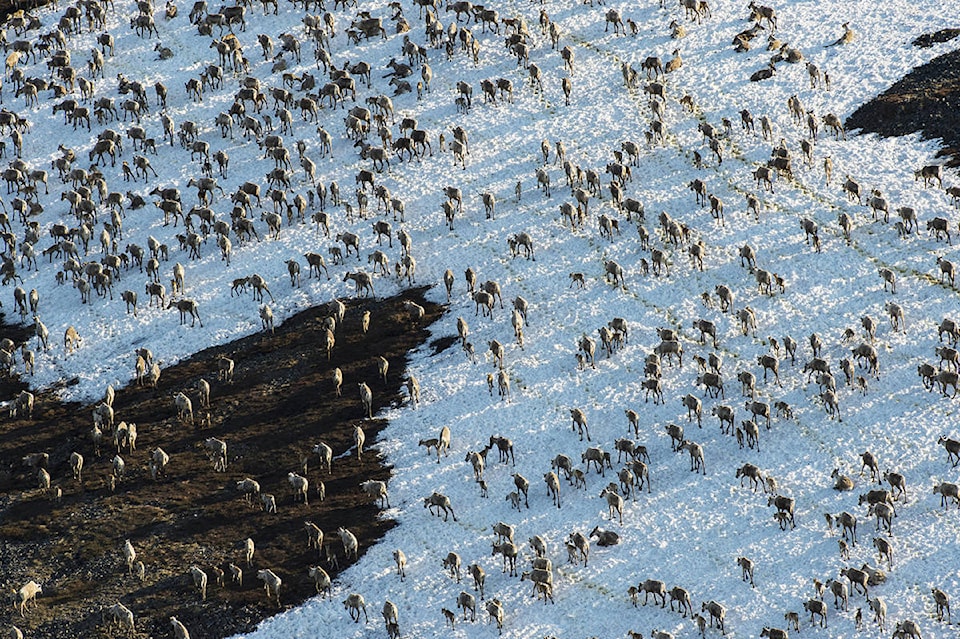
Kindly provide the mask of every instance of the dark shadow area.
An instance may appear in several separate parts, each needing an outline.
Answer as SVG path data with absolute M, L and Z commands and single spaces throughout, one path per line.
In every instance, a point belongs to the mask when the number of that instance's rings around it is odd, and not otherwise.
M 98 458 L 93 452 L 91 406 L 59 403 L 54 396 L 38 394 L 33 420 L 0 418 L 0 588 L 9 593 L 31 578 L 42 584 L 43 593 L 24 620 L 9 605 L 0 616 L 0 624 L 15 623 L 29 636 L 57 639 L 115 636 L 102 625 L 99 610 L 120 600 L 137 616 L 136 638 L 169 636 L 169 616 L 177 616 L 195 637 L 215 639 L 249 631 L 278 608 L 267 601 L 256 569 L 270 568 L 282 578 L 281 603 L 285 610 L 316 594 L 306 567 L 320 564 L 335 578 L 337 571 L 326 559 L 326 552 L 307 548 L 306 520 L 320 527 L 341 568 L 348 566 L 336 528 L 345 527 L 357 535 L 361 554 L 394 525 L 357 487 L 366 479 L 388 480 L 391 472 L 380 461 L 375 445 L 384 420 L 364 419 L 357 383 L 366 382 L 373 391 L 374 410 L 403 402 L 407 353 L 426 342 L 428 326 L 440 316 L 442 308 L 423 300 L 424 289 L 413 289 L 394 299 L 350 301 L 329 362 L 324 347 L 324 321 L 332 312 L 326 305 L 301 312 L 270 333 L 263 332 L 201 352 L 163 371 L 157 388 L 118 388 L 115 402 L 116 420 L 138 425 L 137 450 L 120 452 L 127 469 L 112 493 L 107 485 L 116 448 L 107 432 Z M 33 452 L 48 453 L 52 483 L 63 491 L 59 502 L 38 489 L 37 471 L 24 466 L 21 458 Z M 269 514 L 244 501 L 235 484 L 249 476 L 276 498 L 277 514 Z M 227 472 L 215 472 L 201 445 L 210 436 L 228 443 Z M 286 474 L 303 471 L 302 458 L 307 455 L 310 505 L 295 502 Z M 128 573 L 122 554 L 123 539 L 130 539 L 146 569 L 143 583 Z M 173 396 L 181 390 L 192 399 L 196 425 L 178 421 Z M 170 456 L 166 475 L 154 482 L 148 469 L 150 454 L 158 446 Z M 334 450 L 333 473 L 322 472 L 311 448 L 322 440 Z M 187 575 L 192 564 L 208 572 L 207 601 L 202 601 Z M 222 354 L 237 362 L 233 382 L 217 381 L 218 358 Z M 2 326 L 0 334 L 20 343 L 33 337 L 29 327 Z M 68 460 L 74 450 L 84 455 L 83 484 L 73 480 Z M 362 425 L 367 441 L 361 463 L 352 451 L 354 425 Z M 202 409 L 195 388 L 202 377 L 211 383 L 211 408 Z M 245 566 L 241 542 L 249 536 L 257 545 L 253 566 Z M 427 314 L 418 323 L 403 305 L 405 299 L 422 304 Z M 0 397 L 12 397 L 22 388 L 16 378 L 3 380 Z M 229 583 L 229 561 L 243 568 L 243 586 Z M 383 355 L 390 364 L 386 385 L 378 378 L 377 357 Z M 342 397 L 335 396 L 332 372 L 338 366 L 343 372 Z M 212 565 L 226 571 L 226 586 L 216 585 Z M 371 312 L 369 333 L 360 331 L 363 311 Z M 321 480 L 327 497 L 322 503 L 316 493 Z
M 960 49 L 940 56 L 916 68 L 882 94 L 860 107 L 846 120 L 845 125 L 848 130 L 857 129 L 867 133 L 876 133 L 884 137 L 899 136 L 920 132 L 924 139 L 943 139 L 943 147 L 937 156 L 950 158 L 945 164 L 950 167 L 960 166 Z M 946 41 L 960 33 L 957 29 L 946 29 L 939 32 L 919 37 L 913 42 L 917 46 L 930 46 L 935 42 Z

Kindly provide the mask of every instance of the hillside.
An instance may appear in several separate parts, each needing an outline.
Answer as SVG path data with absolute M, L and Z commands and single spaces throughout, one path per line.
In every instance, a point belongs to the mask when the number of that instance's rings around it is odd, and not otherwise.
M 371 277 L 364 306 L 420 288 L 434 322 L 407 355 L 406 371 L 421 380 L 422 403 L 381 405 L 375 450 L 389 471 L 390 504 L 375 515 L 386 530 L 360 561 L 339 573 L 330 599 L 311 598 L 250 630 L 252 612 L 224 629 L 260 639 L 327 636 L 349 639 L 385 634 L 377 613 L 388 599 L 398 606 L 400 636 L 493 637 L 484 606 L 501 601 L 504 637 L 623 637 L 629 630 L 697 637 L 695 623 L 669 607 L 631 602 L 630 591 L 647 579 L 688 590 L 695 613 L 711 600 L 724 606 L 727 636 L 754 637 L 799 612 L 803 635 L 853 637 L 857 608 L 876 637 L 912 620 L 927 637 L 951 632 L 935 608 L 932 588 L 957 596 L 959 513 L 948 493 L 959 471 L 941 442 L 956 439 L 954 331 L 937 331 L 957 319 L 955 169 L 944 168 L 942 182 L 914 180 L 914 171 L 938 163 L 939 143 L 916 133 L 894 138 L 829 130 L 912 71 L 952 52 L 953 42 L 912 43 L 942 28 L 944 6 L 934 0 L 783 2 L 757 27 L 745 3 L 561 1 L 432 5 L 367 1 L 330 6 L 258 3 L 244 9 L 246 27 L 201 10 L 194 25 L 186 7 L 115 4 L 100 24 L 59 22 L 66 6 L 37 10 L 40 27 L 8 31 L 8 40 L 54 40 L 49 48 L 10 64 L 37 85 L 55 78 L 58 23 L 78 76 L 74 89 L 4 90 L 3 132 L 8 155 L 19 138 L 28 178 L 9 173 L 5 311 L 28 331 L 48 328 L 50 349 L 29 342 L 37 361 L 30 383 L 83 406 L 131 381 L 133 349 L 150 347 L 165 370 L 238 339 L 263 340 L 259 314 L 270 308 L 279 326 L 304 311 L 362 291 L 349 279 Z M 868 590 L 888 605 L 885 630 L 872 622 L 864 593 L 851 591 L 848 610 L 829 607 L 825 629 L 802 613 L 821 583 L 866 564 L 885 569 L 886 581 Z M 177 597 L 194 636 L 206 633 L 226 597 L 266 602 L 256 581 L 197 603 L 184 576 L 198 555 L 189 547 L 160 563 L 172 572 L 156 591 Z M 255 510 L 243 522 L 255 537 L 304 541 L 303 523 L 283 480 L 306 428 L 292 417 L 275 438 L 289 448 L 281 465 L 257 468 L 292 519 L 277 527 Z M 514 525 L 519 573 L 531 565 L 530 538 L 541 536 L 551 559 L 553 604 L 539 602 L 528 584 L 491 553 L 496 522 Z M 18 625 L 71 623 L 70 608 L 55 594 L 75 584 L 69 571 L 49 575 L 25 566 L 0 584 L 7 591 L 36 576 L 48 592 Z M 117 578 L 100 596 L 127 600 L 146 635 L 169 636 L 168 609 L 154 609 L 135 583 Z M 487 572 L 477 623 L 465 621 L 456 604 L 476 591 L 442 569 L 450 552 Z M 298 597 L 309 595 L 305 549 L 265 556 Z M 887 530 L 860 496 L 890 486 L 883 474 L 906 480 Z M 588 563 L 567 555 L 565 541 L 600 526 L 621 536 L 618 546 L 592 545 Z M 776 501 L 737 476 L 747 463 L 776 484 L 776 497 L 792 499 L 795 528 L 777 514 Z M 624 438 L 646 448 L 643 492 L 625 480 Z M 175 387 L 196 399 L 195 370 L 179 387 L 162 375 L 156 412 L 169 424 Z M 559 508 L 542 483 L 563 455 L 584 480 L 561 479 Z M 233 515 L 240 501 L 206 465 L 207 495 Z M 21 469 L 11 483 L 11 497 L 48 507 Z M 453 433 L 449 456 L 430 456 L 418 442 L 436 437 L 444 425 Z M 69 485 L 66 447 L 51 444 L 55 484 Z M 351 593 L 365 597 L 370 621 L 354 622 L 341 603 Z M 856 545 L 827 523 L 845 512 L 859 519 Z M 423 502 L 436 491 L 448 497 L 457 517 L 437 517 Z M 116 40 L 90 88 L 99 41 L 107 30 Z M 16 313 L 14 288 L 38 291 L 39 307 Z M 373 381 L 373 350 L 346 384 Z M 502 294 L 483 309 L 472 290 L 486 283 Z M 179 457 L 205 464 L 172 427 Z M 324 256 L 328 273 L 307 277 L 310 253 Z M 323 523 L 326 537 L 356 516 L 351 510 Z M 395 575 L 392 554 L 399 548 L 407 555 L 406 580 Z M 741 579 L 740 556 L 755 563 L 755 588 Z M 490 443 L 510 439 L 514 457 L 502 462 Z M 590 441 L 571 427 L 574 408 L 589 425 Z M 61 340 L 72 326 L 83 340 L 71 354 Z M 894 545 L 892 562 L 878 556 L 873 537 Z M 836 492 L 833 470 L 852 479 L 853 491 Z M 123 535 L 99 543 L 116 562 Z M 197 308 L 199 321 L 179 316 L 171 302 Z M 137 315 L 120 299 L 124 290 L 140 294 Z M 353 74 L 330 86 L 331 63 Z M 431 147 L 404 150 L 412 130 Z M 530 481 L 527 498 L 514 509 L 510 496 Z M 246 417 L 259 433 L 274 413 Z M 103 631 L 90 608 L 82 629 Z M 878 461 L 873 478 L 862 465 L 867 451 Z M 686 449 L 671 446 L 676 427 L 683 427 Z M 138 406 L 124 403 L 117 418 L 132 420 Z M 527 318 L 512 318 L 511 305 L 526 302 Z M 481 474 L 468 460 L 490 450 Z M 601 339 L 614 325 L 621 333 L 605 348 Z M 91 469 L 102 478 L 109 460 L 102 457 Z M 690 451 L 703 453 L 703 467 L 692 466 Z M 160 305 L 146 291 L 164 285 Z M 74 436 L 90 428 L 82 412 Z M 591 338 L 596 362 L 583 362 Z M 586 464 L 610 452 L 610 465 Z M 737 428 L 759 441 L 737 442 Z M 442 608 L 458 617 L 451 630 Z
M 957 117 L 960 112 L 960 51 L 950 51 L 912 70 L 881 94 L 852 113 L 846 122 L 846 127 L 884 136 L 903 136 L 920 131 L 925 139 L 941 140 L 942 150 L 938 155 L 949 157 L 948 166 L 960 165 L 960 122 Z M 918 40 L 929 45 L 935 42 L 950 41 L 956 36 L 958 30 L 945 30 L 946 34 L 936 37 L 940 32 Z
M 334 531 L 342 525 L 358 537 L 361 555 L 392 526 L 357 488 L 363 480 L 390 478 L 375 447 L 357 464 L 352 439 L 353 426 L 362 423 L 369 445 L 374 445 L 384 420 L 364 420 L 354 381 L 377 376 L 375 358 L 382 355 L 391 362 L 387 385 L 374 384 L 376 408 L 402 404 L 406 352 L 422 342 L 439 309 L 432 305 L 420 326 L 413 325 L 395 297 L 375 303 L 350 303 L 330 364 L 323 355 L 322 323 L 331 311 L 327 306 L 308 309 L 278 325 L 274 334 L 262 333 L 202 351 L 163 371 L 158 388 L 118 387 L 114 406 L 118 416 L 138 427 L 136 451 L 120 450 L 127 469 L 112 493 L 105 481 L 116 449 L 106 442 L 99 457 L 90 450 L 90 406 L 60 403 L 48 393 L 39 394 L 33 420 L 7 420 L 0 429 L 0 458 L 11 462 L 0 475 L 3 581 L 10 589 L 31 577 L 44 585 L 43 605 L 25 620 L 9 619 L 32 637 L 61 638 L 114 636 L 101 623 L 101 608 L 120 601 L 137 612 L 137 636 L 166 636 L 169 616 L 176 615 L 198 636 L 216 638 L 247 631 L 278 609 L 266 602 L 255 570 L 269 568 L 283 576 L 282 609 L 294 607 L 316 593 L 304 566 L 321 564 L 335 577 L 339 573 L 325 558 L 326 552 L 306 548 L 303 522 L 309 519 L 329 534 L 326 544 L 345 569 L 351 562 L 344 557 Z M 314 454 L 305 475 L 311 483 L 309 506 L 294 504 L 285 473 L 302 472 L 297 461 L 321 440 L 334 450 L 333 473 L 325 473 Z M 180 390 L 192 391 L 201 377 L 211 381 L 211 408 L 195 407 L 196 427 L 178 421 L 171 397 Z M 36 451 L 50 454 L 49 471 L 63 495 L 60 502 L 32 487 L 37 479 L 17 460 Z M 275 494 L 278 512 L 271 514 L 246 504 L 234 484 L 245 477 L 256 477 L 265 493 Z M 215 473 L 201 446 L 208 436 L 228 442 L 227 472 Z M 143 583 L 127 573 L 121 550 L 122 540 L 130 539 L 146 569 Z M 146 463 L 158 445 L 171 457 L 166 475 L 152 481 Z M 192 588 L 185 568 L 192 563 L 207 572 L 209 581 L 206 603 Z M 85 456 L 82 484 L 72 480 L 65 460 L 75 449 Z M 236 361 L 233 381 L 217 381 L 217 360 L 222 354 Z M 257 549 L 253 566 L 244 564 L 241 541 L 253 537 Z M 345 381 L 342 397 L 335 397 L 331 376 L 334 365 L 342 369 Z M 227 563 L 237 563 L 245 572 L 242 585 L 230 583 Z M 365 336 L 360 331 L 360 315 L 371 311 L 371 329 Z M 213 566 L 227 572 L 225 587 L 214 583 Z M 322 480 L 327 498 L 320 502 L 316 490 Z M 423 301 L 419 291 L 411 290 L 404 298 Z

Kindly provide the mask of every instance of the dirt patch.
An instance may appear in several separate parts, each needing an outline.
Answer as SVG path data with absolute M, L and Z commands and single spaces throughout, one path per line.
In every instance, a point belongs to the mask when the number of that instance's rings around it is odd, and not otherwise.
M 0 589 L 9 594 L 31 578 L 42 584 L 43 594 L 24 619 L 6 605 L 0 624 L 15 623 L 29 636 L 63 639 L 110 637 L 112 632 L 101 624 L 100 609 L 119 601 L 135 612 L 138 637 L 168 636 L 170 615 L 176 615 L 196 637 L 217 639 L 250 630 L 278 609 L 267 601 L 255 570 L 269 567 L 282 578 L 282 608 L 293 607 L 316 593 L 306 574 L 308 565 L 322 565 L 334 578 L 337 572 L 316 549 L 307 549 L 304 521 L 310 520 L 322 529 L 342 568 L 347 565 L 336 530 L 343 526 L 358 536 L 361 554 L 395 524 L 379 517 L 379 508 L 361 495 L 357 485 L 365 479 L 389 479 L 390 471 L 379 462 L 375 443 L 384 421 L 364 420 L 356 384 L 365 380 L 373 390 L 375 410 L 402 402 L 407 353 L 427 340 L 427 329 L 443 309 L 424 300 L 421 288 L 381 302 L 359 300 L 350 302 L 329 363 L 323 348 L 323 320 L 331 313 L 327 307 L 310 308 L 277 327 L 275 334 L 261 333 L 198 353 L 187 361 L 163 370 L 157 389 L 132 386 L 116 392 L 116 419 L 137 424 L 137 450 L 121 452 L 127 470 L 112 493 L 107 482 L 116 448 L 106 441 L 99 457 L 93 455 L 91 407 L 63 403 L 39 395 L 33 421 L 5 419 L 0 427 Z M 321 440 L 334 449 L 333 473 L 320 472 L 316 458 L 309 460 L 310 504 L 295 503 L 287 479 L 288 471 L 302 472 L 300 457 Z M 23 466 L 22 456 L 35 452 L 49 453 L 49 473 L 64 495 L 59 503 L 37 488 L 36 472 Z M 245 476 L 256 479 L 277 501 L 276 515 L 244 503 L 234 484 Z M 228 442 L 228 471 L 216 473 L 200 446 L 208 436 Z M 121 551 L 124 539 L 130 539 L 147 570 L 144 582 L 128 574 Z M 192 397 L 198 427 L 178 422 L 172 396 L 182 389 Z M 167 474 L 155 483 L 148 472 L 149 453 L 159 445 L 171 456 Z M 186 576 L 190 564 L 206 570 L 210 583 L 204 602 Z M 222 354 L 236 360 L 234 381 L 217 382 L 217 358 Z M 361 463 L 351 451 L 353 427 L 361 424 L 368 443 Z M 212 383 L 212 408 L 203 411 L 194 388 L 201 377 Z M 84 455 L 83 484 L 73 481 L 67 459 L 74 450 Z M 245 566 L 240 543 L 249 536 L 258 546 L 253 566 Z M 410 299 L 425 307 L 426 316 L 415 325 L 401 300 Z M 244 569 L 243 586 L 229 583 L 228 561 Z M 26 329 L 5 326 L 0 334 L 20 342 L 29 337 Z M 342 397 L 336 397 L 330 374 L 338 365 L 344 378 Z M 20 391 L 19 381 L 6 379 L 0 386 L 0 396 L 10 397 Z M 390 364 L 386 385 L 377 378 L 377 357 L 383 355 Z M 212 565 L 227 571 L 227 586 L 215 585 Z M 361 335 L 360 318 L 364 310 L 372 313 L 369 333 Z M 320 503 L 316 489 L 322 479 L 327 499 Z
M 876 133 L 884 137 L 905 135 L 920 132 L 925 139 L 943 139 L 943 147 L 936 157 L 950 157 L 946 165 L 952 167 L 960 166 L 960 49 L 940 56 L 916 68 L 885 92 L 859 108 L 845 121 L 846 128 Z M 931 46 L 932 43 L 946 41 L 957 35 L 958 30 L 946 29 L 939 32 L 922 36 L 913 42 L 917 46 Z
M 952 28 L 946 28 L 930 34 L 924 34 L 916 38 L 912 43 L 916 47 L 927 48 L 939 43 L 950 41 L 960 35 L 960 29 Z

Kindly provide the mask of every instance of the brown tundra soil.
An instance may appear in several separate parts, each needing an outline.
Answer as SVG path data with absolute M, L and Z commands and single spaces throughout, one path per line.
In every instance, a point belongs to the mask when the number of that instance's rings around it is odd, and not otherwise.
M 320 527 L 343 568 L 347 565 L 336 529 L 345 526 L 359 538 L 360 555 L 394 524 L 357 489 L 361 480 L 390 478 L 375 449 L 384 421 L 363 419 L 357 384 L 365 380 L 373 390 L 374 410 L 407 401 L 404 386 L 407 353 L 427 340 L 427 329 L 443 309 L 424 300 L 422 288 L 403 294 L 426 308 L 426 316 L 415 325 L 399 299 L 350 301 L 329 363 L 324 350 L 322 321 L 331 313 L 326 306 L 309 309 L 284 322 L 273 335 L 263 332 L 201 352 L 163 371 L 157 389 L 132 386 L 116 390 L 116 419 L 137 424 L 136 451 L 121 453 L 127 471 L 111 493 L 107 483 L 116 449 L 107 436 L 99 457 L 93 453 L 91 406 L 59 403 L 52 393 L 38 394 L 33 419 L 11 419 L 5 411 L 0 418 L 0 586 L 4 594 L 0 629 L 15 623 L 29 637 L 67 639 L 127 636 L 101 622 L 101 608 L 122 601 L 136 616 L 136 638 L 169 636 L 169 616 L 177 616 L 197 638 L 216 639 L 251 630 L 264 618 L 279 611 L 267 598 L 255 571 L 269 567 L 282 578 L 281 608 L 291 608 L 316 594 L 306 569 L 319 563 L 335 578 L 337 572 L 316 549 L 307 549 L 306 519 Z M 294 502 L 286 473 L 302 472 L 301 457 L 323 440 L 335 451 L 332 473 L 320 472 L 316 456 L 308 460 L 309 505 Z M 52 483 L 63 491 L 60 502 L 38 490 L 36 472 L 22 465 L 23 455 L 46 451 Z M 277 514 L 269 514 L 243 500 L 235 483 L 247 476 L 260 482 L 262 491 L 276 496 Z M 42 585 L 43 593 L 22 618 L 13 607 L 13 592 L 32 578 Z M 200 445 L 207 436 L 227 441 L 229 462 L 226 472 L 216 472 Z M 159 445 L 171 457 L 166 475 L 153 482 L 147 467 L 149 453 Z M 172 395 L 182 390 L 192 397 L 196 427 L 178 421 Z M 145 581 L 128 574 L 121 549 L 128 538 L 145 566 Z M 208 597 L 202 602 L 187 573 L 192 564 L 208 573 Z M 236 361 L 234 381 L 217 381 L 217 359 L 222 353 Z M 353 427 L 362 423 L 367 441 L 361 463 L 351 450 Z M 35 342 L 29 326 L 2 326 L 0 336 Z M 196 386 L 201 377 L 212 385 L 210 410 L 200 409 Z M 81 484 L 73 479 L 67 458 L 75 450 L 85 458 Z M 249 536 L 257 545 L 252 567 L 245 565 L 240 543 Z M 13 397 L 22 387 L 16 379 L 5 379 L 0 387 L 0 397 Z M 383 355 L 390 363 L 386 387 L 377 377 L 377 357 Z M 243 568 L 243 586 L 229 583 L 228 561 Z M 330 375 L 335 366 L 343 371 L 342 397 L 336 397 Z M 372 314 L 369 333 L 362 335 L 359 320 L 366 309 Z M 225 586 L 215 584 L 213 565 L 226 571 Z M 327 499 L 319 501 L 316 488 L 323 480 Z
M 863 132 L 873 132 L 885 137 L 900 136 L 920 131 L 925 139 L 943 139 L 943 146 L 937 157 L 948 157 L 947 166 L 955 167 L 960 166 L 960 49 L 940 56 L 916 68 L 882 94 L 856 110 L 847 120 L 845 125 L 848 130 L 859 129 Z M 960 29 L 945 29 L 935 33 L 923 35 L 914 40 L 913 45 L 922 47 L 951 40 L 960 34 Z

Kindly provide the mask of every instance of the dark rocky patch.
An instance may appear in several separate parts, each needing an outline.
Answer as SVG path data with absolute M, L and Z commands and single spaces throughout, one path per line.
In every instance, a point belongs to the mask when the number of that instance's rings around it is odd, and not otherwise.
M 930 34 L 924 34 L 916 38 L 912 43 L 915 46 L 923 48 L 931 47 L 935 44 L 949 41 L 960 35 L 960 29 L 952 28 L 946 28 Z
M 960 51 L 952 51 L 916 68 L 885 92 L 859 108 L 846 120 L 845 125 L 848 130 L 859 129 L 863 132 L 873 132 L 885 137 L 906 135 L 919 131 L 925 139 L 943 139 L 943 147 L 937 157 L 950 157 L 945 165 L 953 167 L 960 166 Z
M 99 638 L 113 636 L 101 623 L 100 609 L 120 600 L 136 614 L 138 638 L 169 636 L 169 616 L 176 615 L 196 637 L 215 639 L 249 631 L 278 609 L 267 602 L 255 569 L 271 568 L 282 578 L 281 603 L 287 609 L 316 594 L 306 567 L 321 564 L 334 578 L 337 571 L 306 546 L 305 519 L 316 523 L 346 566 L 336 529 L 342 525 L 358 535 L 361 554 L 394 525 L 357 489 L 361 480 L 390 478 L 376 451 L 377 434 L 385 424 L 382 420 L 364 420 L 356 384 L 365 380 L 373 390 L 375 409 L 401 403 L 407 353 L 427 340 L 427 329 L 443 309 L 423 300 L 423 289 L 378 302 L 354 299 L 338 332 L 331 362 L 327 362 L 322 345 L 322 321 L 330 313 L 326 307 L 309 308 L 276 328 L 275 334 L 261 332 L 226 345 L 213 347 L 163 371 L 158 389 L 133 386 L 116 391 L 116 419 L 138 424 L 137 451 L 123 454 L 128 472 L 112 494 L 105 485 L 115 450 L 106 442 L 99 458 L 94 456 L 89 433 L 92 427 L 91 406 L 61 403 L 49 395 L 39 394 L 33 421 L 0 418 L 0 589 L 9 594 L 31 578 L 43 584 L 43 594 L 23 619 L 8 605 L 0 616 L 0 626 L 15 622 L 28 636 L 49 639 Z M 309 466 L 310 505 L 294 504 L 286 473 L 299 470 L 300 456 L 322 439 L 334 449 L 333 474 L 320 473 L 315 459 Z M 177 421 L 172 396 L 181 389 L 190 394 L 198 422 L 208 419 L 193 390 L 201 376 L 212 384 L 210 424 L 193 428 Z M 60 504 L 39 493 L 34 474 L 22 466 L 21 458 L 29 452 L 48 452 L 52 482 L 64 491 Z M 245 476 L 257 479 L 265 492 L 276 495 L 278 511 L 274 516 L 244 503 L 234 484 Z M 226 473 L 216 473 L 199 445 L 210 435 L 227 441 L 230 462 Z M 127 574 L 121 550 L 124 539 L 130 539 L 147 569 L 144 583 Z M 243 587 L 214 585 L 211 564 L 225 569 L 229 560 L 244 568 Z M 147 471 L 148 454 L 159 445 L 171 456 L 168 475 L 155 484 Z M 206 602 L 201 601 L 186 573 L 192 563 L 207 571 L 210 580 Z M 361 422 L 368 442 L 362 465 L 350 453 L 353 426 Z M 217 382 L 216 358 L 223 353 L 237 361 L 234 382 Z M 74 449 L 85 457 L 82 486 L 72 479 L 67 458 Z M 258 544 L 253 568 L 244 566 L 239 543 L 249 535 Z M 415 326 L 401 301 L 408 298 L 426 307 L 426 317 Z M 339 365 L 344 375 L 343 397 L 335 397 L 330 372 Z M 377 379 L 376 357 L 382 354 L 390 363 L 387 386 Z M 20 342 L 30 335 L 28 328 L 2 327 L 0 333 Z M 372 312 L 370 332 L 362 336 L 359 326 L 362 311 Z M 19 392 L 16 380 L 4 380 L 4 398 Z M 326 484 L 327 499 L 321 503 L 315 496 L 319 479 Z

